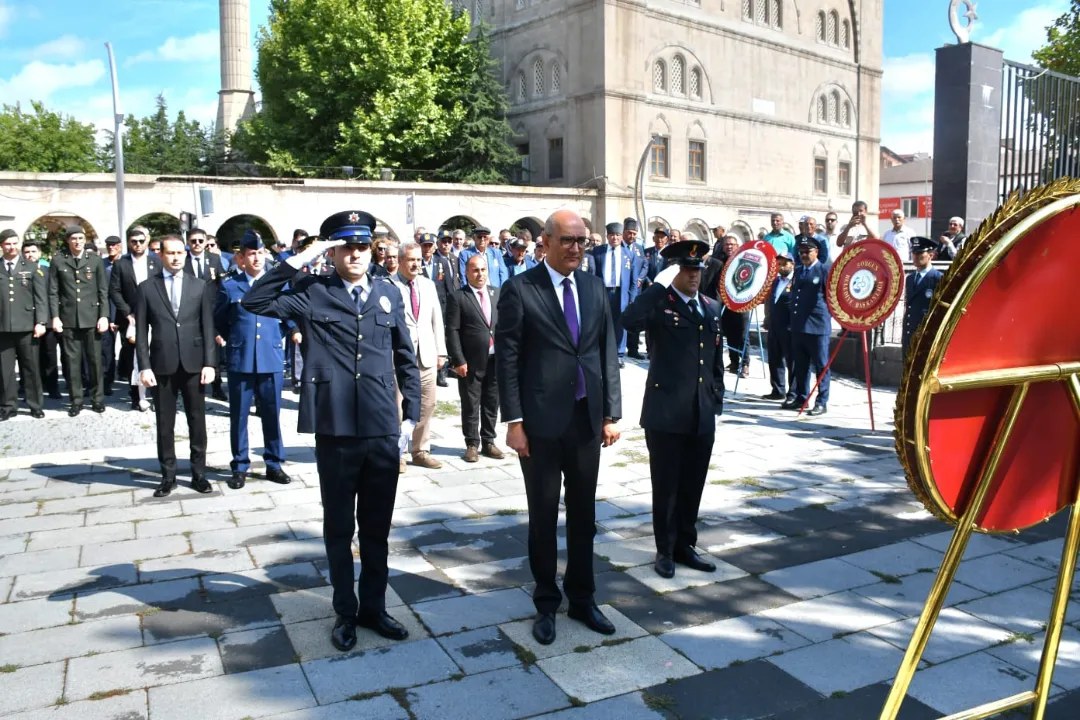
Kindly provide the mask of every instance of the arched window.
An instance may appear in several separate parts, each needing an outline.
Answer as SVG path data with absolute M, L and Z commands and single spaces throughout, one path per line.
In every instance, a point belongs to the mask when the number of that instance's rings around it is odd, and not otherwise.
M 655 92 L 661 93 L 666 92 L 667 83 L 666 82 L 666 70 L 664 62 L 662 60 L 658 60 L 654 63 L 653 70 L 653 88 Z
M 841 118 L 841 125 L 846 128 L 850 128 L 852 124 L 852 107 L 850 102 L 844 101 L 842 105 Z
M 681 55 L 676 55 L 672 60 L 670 88 L 673 94 L 685 94 L 684 71 L 685 63 Z
M 742 16 L 744 20 L 751 21 L 753 20 L 753 0 L 742 0 Z
M 837 123 L 838 109 L 840 98 L 838 91 L 834 91 L 829 94 L 828 101 L 828 123 Z
M 767 16 L 766 0 L 755 0 L 754 5 L 754 18 L 755 22 L 762 25 L 767 24 Z
M 544 68 L 542 60 L 538 58 L 534 61 L 534 69 L 533 94 L 535 97 L 539 97 L 543 95 L 545 86 L 544 77 Z
M 700 68 L 695 67 L 690 71 L 689 90 L 690 98 L 701 99 L 701 90 L 702 80 Z
M 819 123 L 826 123 L 828 120 L 828 114 L 827 99 L 824 94 L 818 97 L 817 106 L 817 118 Z
M 559 94 L 561 87 L 561 66 L 557 60 L 551 65 L 551 94 L 555 95 Z
M 846 18 L 841 25 L 841 30 L 840 43 L 843 48 L 848 49 L 850 48 L 850 36 L 851 26 L 849 21 Z
M 523 102 L 526 100 L 527 84 L 525 73 L 523 71 L 518 73 L 517 80 L 516 95 L 518 102 Z
M 479 23 L 483 16 L 484 7 L 483 0 L 474 0 L 473 23 Z
M 826 15 L 824 11 L 817 12 L 816 21 L 816 26 L 815 31 L 817 40 L 820 42 L 826 42 Z
M 769 5 L 769 23 L 774 29 L 782 29 L 782 5 L 781 0 L 770 0 Z
M 827 35 L 826 40 L 829 45 L 837 45 L 837 39 L 839 19 L 838 13 L 835 11 L 830 11 L 827 22 Z

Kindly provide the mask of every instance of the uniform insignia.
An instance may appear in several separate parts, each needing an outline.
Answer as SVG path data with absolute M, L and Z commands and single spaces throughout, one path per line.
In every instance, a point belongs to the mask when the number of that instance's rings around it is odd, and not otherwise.
M 667 314 L 673 314 L 674 312 L 672 309 L 668 308 L 663 311 Z
M 818 277 L 814 277 L 812 280 L 813 284 L 817 285 L 820 283 L 820 279 Z
M 688 252 L 688 256 L 691 258 L 696 258 L 698 251 L 698 245 L 692 245 Z
M 925 297 L 929 299 L 930 297 L 931 299 L 933 290 L 928 289 L 925 293 Z
M 391 307 L 389 299 L 385 296 L 381 296 L 379 300 L 379 305 L 383 312 L 387 313 L 391 313 Z
M 739 256 L 738 263 L 734 272 L 733 282 L 736 293 L 742 293 L 753 284 L 756 277 L 762 266 L 757 257 L 753 257 L 745 254 Z
M 355 211 L 348 216 L 348 220 L 350 223 L 354 223 L 358 222 L 359 218 L 359 216 Z

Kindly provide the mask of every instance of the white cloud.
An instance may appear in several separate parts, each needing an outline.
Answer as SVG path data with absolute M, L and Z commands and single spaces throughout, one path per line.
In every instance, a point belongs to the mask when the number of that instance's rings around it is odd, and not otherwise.
M 76 59 L 84 55 L 88 49 L 85 41 L 73 34 L 67 34 L 58 38 L 51 40 L 19 54 L 29 60 L 39 60 L 45 62 Z M 104 46 L 101 51 L 104 56 Z
M 4 37 L 11 26 L 14 18 L 14 9 L 5 3 L 0 2 L 0 37 Z
M 883 62 L 882 96 L 884 102 L 890 99 L 902 99 L 933 92 L 935 79 L 935 58 L 933 53 L 918 53 L 904 56 L 885 58 Z
M 217 62 L 219 55 L 219 33 L 216 29 L 181 38 L 169 37 L 155 50 L 141 52 L 131 57 L 124 64 L 128 66 L 146 62 Z
M 0 97 L 8 98 L 13 102 L 35 100 L 46 101 L 54 94 L 65 89 L 92 86 L 105 76 L 105 65 L 103 60 L 92 60 L 83 62 L 68 64 L 52 64 L 39 61 L 33 61 L 23 66 L 18 73 L 9 79 L 0 79 Z
M 1002 50 L 1006 59 L 1023 63 L 1032 63 L 1032 52 L 1046 44 L 1046 28 L 1069 9 L 1069 0 L 1056 0 L 1037 6 L 1028 8 L 1019 12 L 1007 27 L 1000 28 L 992 32 L 984 38 L 979 36 L 979 26 L 977 26 L 973 38 L 978 43 Z

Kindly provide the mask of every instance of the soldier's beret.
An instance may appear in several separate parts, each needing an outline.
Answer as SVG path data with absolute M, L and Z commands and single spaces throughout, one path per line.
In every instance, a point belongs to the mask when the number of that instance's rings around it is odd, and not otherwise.
M 348 244 L 359 244 L 366 245 L 370 244 L 374 232 L 376 221 L 375 217 L 369 213 L 361 211 L 342 211 L 327 218 L 320 227 L 319 236 L 328 240 L 344 239 Z
M 628 231 L 638 231 L 639 227 L 636 219 L 632 217 L 626 217 L 623 222 L 624 229 Z
M 84 229 L 79 225 L 70 225 L 65 228 L 64 234 L 65 238 L 75 234 L 85 234 Z
M 606 230 L 607 234 L 621 234 L 623 231 L 623 225 L 617 222 L 613 222 L 606 225 Z
M 661 256 L 684 267 L 703 268 L 705 264 L 705 257 L 711 248 L 706 242 L 698 240 L 684 240 L 670 244 L 661 250 Z
M 240 248 L 243 250 L 258 250 L 264 247 L 263 241 L 260 234 L 252 228 L 245 231 L 245 232 L 240 241 Z
M 6 229 L 0 232 L 0 242 L 8 239 L 13 237 L 18 238 L 18 234 L 15 230 L 11 229 Z
M 915 236 L 910 239 L 910 243 L 912 252 L 932 252 L 939 249 L 939 243 L 933 239 L 922 236 Z

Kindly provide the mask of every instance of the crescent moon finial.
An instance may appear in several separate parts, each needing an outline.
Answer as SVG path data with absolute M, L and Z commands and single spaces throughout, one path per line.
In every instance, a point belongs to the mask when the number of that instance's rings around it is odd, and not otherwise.
M 959 44 L 970 42 L 970 36 L 978 19 L 976 0 L 950 0 L 948 13 L 950 26 Z M 965 8 L 965 12 L 960 15 L 959 10 L 961 3 Z M 967 24 L 962 23 L 962 19 L 967 19 Z

